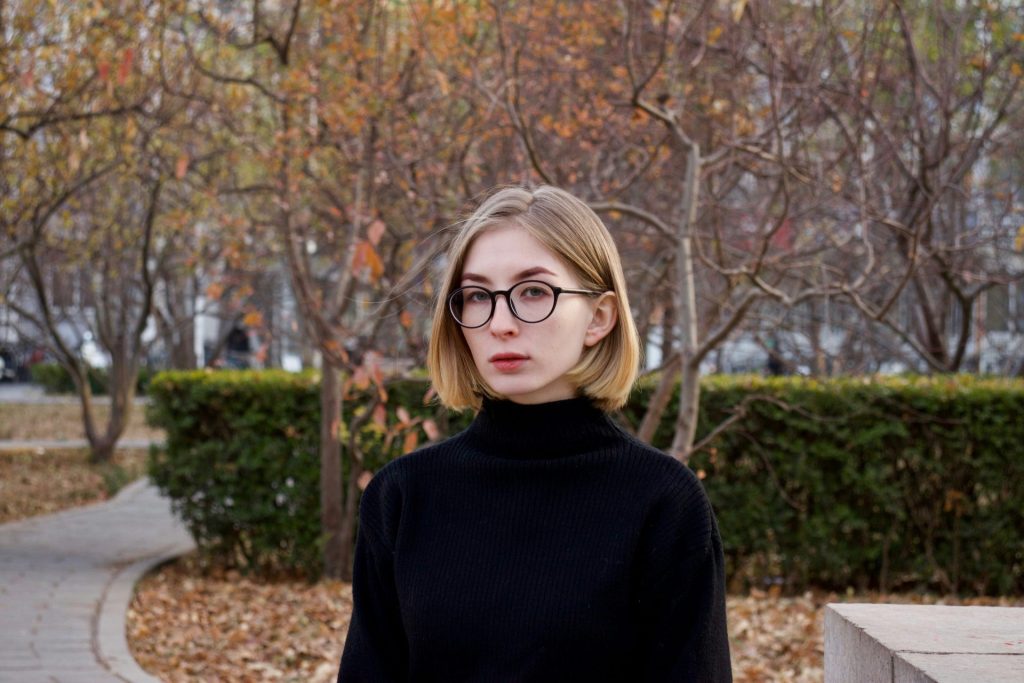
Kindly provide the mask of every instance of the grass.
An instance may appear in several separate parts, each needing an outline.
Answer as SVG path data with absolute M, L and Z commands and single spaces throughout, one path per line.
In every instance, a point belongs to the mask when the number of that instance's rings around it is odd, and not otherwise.
M 85 437 L 80 405 L 76 403 L 21 404 L 13 403 L 2 403 L 0 407 L 0 440 L 67 439 L 80 439 Z M 133 404 L 126 430 L 122 438 L 129 439 L 164 439 L 164 433 L 145 424 L 144 406 Z M 109 417 L 110 408 L 109 404 L 95 403 L 94 407 L 97 424 L 102 429 Z
M 145 474 L 147 454 L 145 450 L 118 450 L 110 463 L 95 465 L 88 463 L 88 452 L 82 449 L 36 450 L 27 451 L 0 451 L 0 524 L 108 499 L 124 486 Z

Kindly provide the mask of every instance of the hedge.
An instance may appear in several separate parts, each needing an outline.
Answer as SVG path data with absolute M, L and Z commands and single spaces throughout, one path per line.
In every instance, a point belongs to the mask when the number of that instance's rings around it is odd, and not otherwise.
M 701 476 L 718 516 L 732 589 L 776 583 L 789 593 L 813 586 L 829 589 L 933 590 L 971 594 L 1023 594 L 1024 585 L 1024 382 L 967 377 L 842 379 L 824 382 L 810 379 L 721 376 L 703 380 L 698 440 L 740 406 L 744 417 L 692 458 L 691 467 Z M 150 385 L 150 420 L 168 431 L 166 451 L 154 451 L 150 472 L 159 486 L 170 495 L 202 547 L 213 557 L 251 567 L 295 566 L 313 574 L 319 568 L 318 489 L 318 392 L 315 376 L 268 372 L 200 372 L 159 374 Z M 389 383 L 386 420 L 367 420 L 357 440 L 371 471 L 427 437 L 422 420 L 432 420 L 443 435 L 460 429 L 471 416 L 452 415 L 425 400 L 427 380 L 403 380 Z M 651 386 L 640 386 L 619 418 L 628 428 L 639 423 Z M 652 442 L 663 449 L 670 444 L 674 397 Z M 364 411 L 375 388 L 369 386 L 347 398 L 346 407 Z
M 69 372 L 62 366 L 56 363 L 38 363 L 31 366 L 30 373 L 33 382 L 42 386 L 46 394 L 75 394 L 77 390 Z M 97 368 L 89 366 L 87 370 L 87 376 L 93 395 L 107 395 L 109 383 L 108 371 L 104 368 Z M 139 395 L 145 395 L 147 391 L 149 382 L 154 374 L 154 370 L 144 367 L 139 370 L 135 393 Z
M 317 375 L 268 370 L 161 372 L 150 382 L 147 421 L 166 430 L 165 447 L 150 449 L 149 474 L 185 522 L 207 560 L 265 574 L 288 572 L 314 577 L 322 570 L 319 513 L 319 389 Z M 380 420 L 368 419 L 360 430 L 359 442 L 366 468 L 372 472 L 428 438 L 422 419 L 434 420 L 425 428 L 445 433 L 453 428 L 449 415 L 435 406 L 424 407 L 425 381 L 410 380 L 389 383 L 389 402 L 379 412 Z M 360 415 L 371 402 L 372 387 L 352 388 L 343 408 Z M 341 437 L 347 444 L 348 434 L 343 424 Z M 348 477 L 347 459 L 342 476 Z

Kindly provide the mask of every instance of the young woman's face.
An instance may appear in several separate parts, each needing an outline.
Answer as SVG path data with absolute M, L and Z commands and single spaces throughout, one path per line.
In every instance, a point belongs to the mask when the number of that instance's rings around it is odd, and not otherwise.
M 599 297 L 576 294 L 561 294 L 551 316 L 538 323 L 526 323 L 512 315 L 505 297 L 498 296 L 492 320 L 478 328 L 461 328 L 478 371 L 493 391 L 517 403 L 532 404 L 571 398 L 576 395 L 576 388 L 565 376 L 578 362 L 585 347 L 595 344 L 610 332 L 617 320 L 613 293 L 606 293 Z M 580 284 L 566 264 L 524 229 L 514 224 L 506 224 L 487 230 L 475 238 L 465 257 L 459 286 L 480 286 L 489 290 L 506 290 L 523 280 L 538 280 L 561 288 L 580 289 Z

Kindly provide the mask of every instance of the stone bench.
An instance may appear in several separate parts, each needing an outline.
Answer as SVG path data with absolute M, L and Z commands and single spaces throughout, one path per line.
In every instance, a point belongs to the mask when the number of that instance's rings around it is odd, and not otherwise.
M 1024 608 L 923 605 L 851 604 L 833 603 L 826 606 L 824 630 L 825 650 L 825 683 L 1024 683 Z

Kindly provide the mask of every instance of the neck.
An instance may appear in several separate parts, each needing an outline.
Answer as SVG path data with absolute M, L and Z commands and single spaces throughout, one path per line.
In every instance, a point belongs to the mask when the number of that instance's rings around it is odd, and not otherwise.
M 503 458 L 523 460 L 561 458 L 597 450 L 612 443 L 621 433 L 608 417 L 587 398 L 579 397 L 554 402 L 538 404 L 520 404 L 505 400 L 484 399 L 482 408 L 467 433 L 471 443 L 483 453 Z

